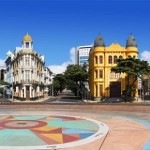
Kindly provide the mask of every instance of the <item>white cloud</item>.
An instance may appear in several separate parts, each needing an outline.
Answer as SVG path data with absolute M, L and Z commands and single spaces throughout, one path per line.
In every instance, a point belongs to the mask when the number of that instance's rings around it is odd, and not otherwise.
M 75 61 L 75 48 L 74 47 L 70 49 L 70 57 L 71 63 L 73 63 L 74 65 Z
M 74 47 L 70 49 L 70 59 L 69 60 L 65 62 L 60 65 L 52 65 L 48 66 L 53 73 L 57 74 L 65 72 L 66 69 L 69 64 L 74 64 L 75 62 L 75 48 Z
M 2 69 L 6 67 L 5 64 L 5 60 L 1 59 L 0 60 L 0 69 Z
M 149 62 L 150 65 L 150 51 L 143 51 L 141 54 L 141 59 Z

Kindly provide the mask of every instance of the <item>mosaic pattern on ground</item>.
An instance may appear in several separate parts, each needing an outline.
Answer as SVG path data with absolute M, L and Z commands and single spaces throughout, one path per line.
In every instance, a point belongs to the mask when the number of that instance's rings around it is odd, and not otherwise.
M 0 116 L 0 143 L 1 147 L 8 149 L 11 145 L 11 149 L 16 149 L 20 147 L 24 147 L 24 149 L 31 147 L 29 148 L 31 149 L 37 147 L 36 149 L 50 149 L 59 148 L 70 147 L 85 144 L 92 141 L 96 140 L 105 135 L 108 131 L 108 127 L 104 123 L 91 119 L 84 118 L 72 116 L 44 115 L 4 115 Z

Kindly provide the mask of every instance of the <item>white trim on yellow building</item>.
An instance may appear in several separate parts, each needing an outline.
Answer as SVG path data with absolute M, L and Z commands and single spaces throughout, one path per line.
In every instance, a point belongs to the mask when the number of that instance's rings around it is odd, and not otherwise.
M 117 65 L 117 59 L 122 58 L 134 57 L 138 57 L 138 51 L 135 39 L 133 35 L 131 34 L 128 39 L 126 45 L 126 47 L 122 47 L 120 44 L 116 43 L 112 43 L 110 46 L 106 47 L 103 39 L 101 35 L 98 35 L 90 52 L 89 57 L 89 70 L 90 76 L 89 81 L 90 93 L 92 97 L 96 100 L 100 100 L 105 97 L 121 97 L 123 91 L 125 90 L 126 86 L 126 75 L 124 74 L 120 74 L 112 72 L 111 73 L 111 68 Z M 138 96 L 138 92 L 136 90 L 136 96 Z

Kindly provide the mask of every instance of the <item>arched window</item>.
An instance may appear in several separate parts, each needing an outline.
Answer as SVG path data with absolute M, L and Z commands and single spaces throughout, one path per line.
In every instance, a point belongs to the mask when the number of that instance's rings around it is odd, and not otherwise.
M 119 58 L 120 59 L 124 58 L 120 55 Z
M 97 80 L 98 76 L 98 70 L 95 70 L 95 77 Z
M 103 97 L 103 85 L 101 84 L 99 85 L 100 91 L 100 96 Z
M 117 56 L 114 56 L 114 62 L 116 65 L 117 61 Z
M 95 85 L 95 86 L 96 98 L 98 95 L 98 85 Z
M 29 42 L 26 42 L 26 48 L 29 48 Z
M 95 56 L 95 64 L 98 64 L 98 58 L 99 57 Z
M 103 56 L 99 56 L 99 63 L 102 64 L 103 62 Z
M 109 56 L 108 59 L 108 63 L 111 64 L 112 64 L 112 56 Z
M 99 78 L 103 78 L 103 70 L 99 70 Z

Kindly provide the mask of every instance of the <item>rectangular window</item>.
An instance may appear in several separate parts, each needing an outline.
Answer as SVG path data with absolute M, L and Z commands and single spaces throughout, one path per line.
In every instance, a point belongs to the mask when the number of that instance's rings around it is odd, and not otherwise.
M 86 60 L 80 60 L 79 63 L 82 64 L 85 62 L 88 63 L 88 61 Z
M 29 57 L 25 57 L 25 66 L 29 66 L 30 64 L 30 58 Z
M 25 72 L 25 81 L 28 82 L 30 81 L 30 72 L 31 71 L 27 70 Z
M 88 57 L 89 56 L 80 56 L 79 59 L 86 59 L 87 61 Z
M 29 42 L 26 42 L 26 48 L 29 48 Z

